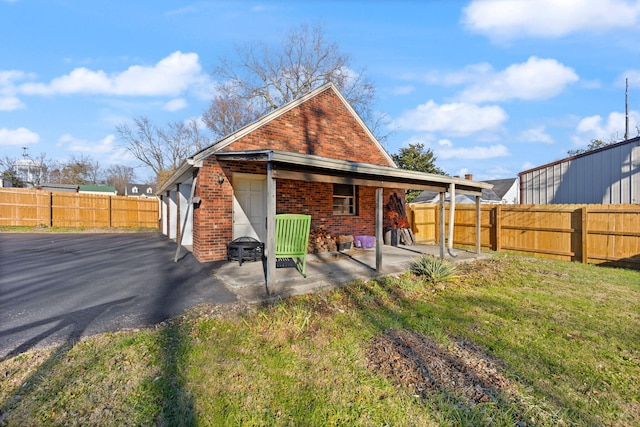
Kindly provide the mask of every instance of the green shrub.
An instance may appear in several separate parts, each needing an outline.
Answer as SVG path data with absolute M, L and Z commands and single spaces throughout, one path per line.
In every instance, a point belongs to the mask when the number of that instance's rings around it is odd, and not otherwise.
M 457 270 L 453 264 L 443 259 L 430 255 L 424 255 L 410 264 L 410 272 L 421 277 L 429 283 L 434 284 L 449 282 L 453 280 L 456 276 Z

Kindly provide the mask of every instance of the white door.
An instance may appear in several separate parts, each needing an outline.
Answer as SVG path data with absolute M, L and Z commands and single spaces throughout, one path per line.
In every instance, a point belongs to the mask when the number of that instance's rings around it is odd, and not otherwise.
M 233 216 L 234 220 L 233 225 L 233 239 L 246 236 L 252 237 L 262 242 L 266 240 L 266 175 L 234 174 L 233 177 L 234 199 L 233 208 L 234 209 Z

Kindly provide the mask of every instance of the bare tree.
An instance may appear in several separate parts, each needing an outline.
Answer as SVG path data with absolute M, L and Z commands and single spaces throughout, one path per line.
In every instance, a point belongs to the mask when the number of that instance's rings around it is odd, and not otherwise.
M 260 111 L 247 99 L 236 93 L 231 85 L 222 85 L 218 87 L 217 93 L 214 97 L 210 106 L 203 114 L 203 121 L 216 137 L 221 138 L 254 121 L 260 116 Z
M 131 167 L 123 165 L 112 165 L 106 170 L 105 175 L 106 183 L 115 187 L 117 191 L 117 194 L 122 195 L 126 194 L 126 185 L 132 182 L 136 179 L 134 169 Z
M 218 67 L 214 71 L 214 76 L 221 82 L 217 88 L 217 95 L 205 116 L 208 127 L 219 137 L 248 124 L 249 120 L 267 113 L 310 92 L 328 82 L 333 82 L 366 123 L 375 124 L 380 119 L 372 113 L 371 105 L 375 98 L 375 87 L 366 77 L 363 70 L 356 72 L 350 68 L 350 56 L 340 51 L 338 45 L 327 40 L 322 26 L 309 27 L 305 24 L 288 32 L 278 48 L 271 48 L 263 43 L 257 42 L 237 47 L 233 58 L 222 58 Z M 248 108 L 249 112 L 245 117 L 238 113 L 238 109 Z
M 16 172 L 15 166 L 17 159 L 6 155 L 0 158 L 0 168 L 2 179 L 9 181 L 13 187 L 23 187 L 24 184 Z
M 183 159 L 209 145 L 210 140 L 201 133 L 195 120 L 184 122 L 170 123 L 165 130 L 157 127 L 146 117 L 135 117 L 133 128 L 124 123 L 117 126 L 116 131 L 119 137 L 123 142 L 125 148 L 144 164 L 152 169 L 156 176 L 158 182 L 160 182 L 176 169 Z
M 67 161 L 60 164 L 55 164 L 49 174 L 49 178 L 50 182 L 62 184 L 74 184 L 78 185 L 91 184 L 96 184 L 98 171 L 100 167 L 98 162 L 93 160 L 89 155 L 81 155 L 79 156 L 70 156 Z

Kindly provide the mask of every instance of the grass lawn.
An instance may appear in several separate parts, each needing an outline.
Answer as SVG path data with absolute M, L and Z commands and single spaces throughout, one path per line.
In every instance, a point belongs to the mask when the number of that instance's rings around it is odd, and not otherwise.
M 430 285 L 410 275 L 356 283 L 329 293 L 296 297 L 266 306 L 201 306 L 182 317 L 154 329 L 103 335 L 86 339 L 72 346 L 33 351 L 0 362 L 0 426 L 48 425 L 349 426 L 398 426 L 485 425 L 489 426 L 640 425 L 640 272 L 530 258 L 499 255 L 489 260 L 460 265 L 456 281 L 443 285 Z

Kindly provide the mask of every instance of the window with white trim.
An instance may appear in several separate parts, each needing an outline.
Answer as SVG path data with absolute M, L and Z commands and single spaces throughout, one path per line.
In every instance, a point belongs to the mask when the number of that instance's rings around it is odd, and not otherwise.
M 333 184 L 333 215 L 356 215 L 357 210 L 356 205 L 357 195 L 356 186 L 345 184 Z

